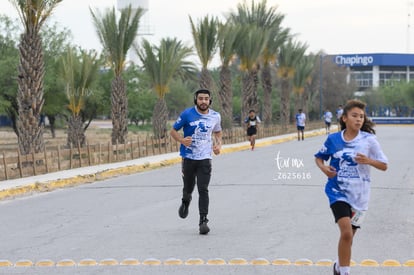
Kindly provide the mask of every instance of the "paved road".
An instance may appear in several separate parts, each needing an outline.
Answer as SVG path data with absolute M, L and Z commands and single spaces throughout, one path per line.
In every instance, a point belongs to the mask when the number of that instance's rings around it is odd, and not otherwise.
M 325 178 L 314 164 L 313 155 L 323 143 L 325 136 L 307 138 L 302 142 L 294 141 L 258 148 L 254 151 L 242 151 L 215 157 L 213 161 L 213 176 L 210 189 L 211 205 L 209 218 L 211 230 L 208 236 L 200 236 L 198 232 L 197 197 L 196 193 L 187 219 L 181 220 L 177 214 L 181 190 L 180 166 L 176 165 L 132 175 L 124 176 L 90 184 L 0 202 L 0 214 L 2 221 L 0 228 L 0 259 L 8 260 L 13 265 L 25 259 L 34 263 L 47 263 L 46 258 L 54 263 L 53 267 L 0 267 L 0 274 L 319 274 L 331 274 L 331 267 L 315 265 L 319 260 L 335 260 L 338 231 L 334 222 L 323 191 Z M 402 264 L 414 258 L 414 171 L 411 158 L 414 142 L 414 126 L 378 126 L 378 137 L 390 161 L 388 172 L 373 171 L 373 185 L 370 209 L 364 225 L 355 238 L 352 257 L 357 265 L 353 269 L 353 274 L 414 274 L 414 267 L 385 267 L 380 265 L 387 259 L 393 259 Z M 123 266 L 119 263 L 130 258 L 138 260 L 141 264 L 137 266 Z M 372 259 L 379 263 L 380 267 L 369 267 L 361 266 L 365 259 Z M 55 267 L 67 259 L 73 260 L 74 267 Z M 291 265 L 272 265 L 272 260 L 287 259 Z M 226 265 L 207 265 L 208 260 L 223 259 Z M 80 266 L 87 258 L 97 261 L 97 266 Z M 294 265 L 305 259 L 313 262 L 311 266 Z M 148 266 L 141 263 L 151 263 L 152 258 L 162 262 L 157 266 Z M 168 266 L 165 261 L 174 263 L 173 259 L 181 260 L 183 264 Z M 101 260 L 116 259 L 115 266 L 99 265 L 111 263 Z M 248 265 L 235 264 L 238 259 L 244 259 Z M 196 259 L 203 260 L 203 265 L 195 265 Z M 271 264 L 262 266 L 266 259 Z M 0 260 L 0 265 L 8 264 Z

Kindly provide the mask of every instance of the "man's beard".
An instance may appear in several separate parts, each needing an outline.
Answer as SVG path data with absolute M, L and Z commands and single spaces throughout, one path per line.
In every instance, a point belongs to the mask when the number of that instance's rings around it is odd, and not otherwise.
M 207 104 L 199 104 L 201 105 L 197 105 L 197 108 L 202 111 L 205 111 L 209 109 L 209 105 Z

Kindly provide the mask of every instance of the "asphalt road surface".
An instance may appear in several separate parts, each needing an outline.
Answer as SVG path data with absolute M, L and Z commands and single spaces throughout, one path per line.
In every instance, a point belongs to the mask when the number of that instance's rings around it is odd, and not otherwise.
M 217 156 L 213 160 L 213 175 L 210 187 L 210 233 L 206 236 L 198 235 L 198 196 L 195 191 L 187 220 L 180 219 L 177 212 L 180 202 L 182 185 L 179 164 L 159 169 L 70 188 L 13 199 L 0 202 L 0 274 L 316 274 L 332 274 L 332 266 L 322 266 L 336 259 L 336 250 L 339 233 L 324 193 L 325 177 L 314 164 L 314 155 L 325 141 L 325 135 L 300 140 Z M 403 266 L 414 258 L 414 167 L 412 158 L 414 143 L 414 126 L 377 126 L 377 136 L 390 162 L 387 172 L 372 169 L 372 191 L 369 211 L 362 227 L 354 239 L 352 258 L 356 265 L 351 270 L 352 274 L 414 274 L 414 267 Z M 402 265 L 397 267 L 384 266 L 385 260 L 393 260 Z M 371 263 L 367 258 L 380 266 L 363 266 Z M 30 267 L 16 266 L 26 264 Z

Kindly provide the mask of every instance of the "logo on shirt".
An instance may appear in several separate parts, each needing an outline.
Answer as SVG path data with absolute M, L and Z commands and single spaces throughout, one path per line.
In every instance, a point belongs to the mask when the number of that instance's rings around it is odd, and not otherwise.
M 339 168 L 338 175 L 337 175 L 339 179 L 342 178 L 342 179 L 346 178 L 350 179 L 351 178 L 359 178 L 359 175 L 357 167 L 358 163 L 355 162 L 355 152 L 353 151 L 340 151 L 335 154 L 339 159 Z
M 199 131 L 200 132 L 208 132 L 208 129 L 212 128 L 210 127 L 212 126 L 208 126 L 202 121 L 201 120 L 198 124 L 197 128 Z

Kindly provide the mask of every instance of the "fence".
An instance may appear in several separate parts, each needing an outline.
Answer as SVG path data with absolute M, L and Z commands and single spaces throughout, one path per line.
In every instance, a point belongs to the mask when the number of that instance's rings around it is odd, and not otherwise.
M 136 138 L 136 140 L 131 140 L 124 144 L 111 144 L 111 142 L 104 144 L 88 144 L 82 147 L 70 148 L 60 145 L 53 147 L 47 147 L 43 153 L 33 153 L 25 155 L 20 154 L 17 150 L 5 150 L 1 153 L 0 160 L 0 181 L 4 180 L 20 178 L 38 175 L 81 167 L 110 163 L 129 160 L 155 155 L 174 152 L 178 152 L 180 144 L 168 136 L 162 139 L 158 139 L 148 136 L 144 138 Z M 223 130 L 223 144 L 231 144 L 246 141 L 246 136 L 245 129 L 241 128 L 237 128 L 230 130 Z M 274 136 L 286 133 L 280 126 L 274 126 L 266 128 L 261 127 L 258 132 L 258 138 Z M 318 123 L 308 124 L 307 129 L 313 129 L 320 127 L 322 123 Z M 291 132 L 296 131 L 294 127 L 290 126 L 287 132 Z

